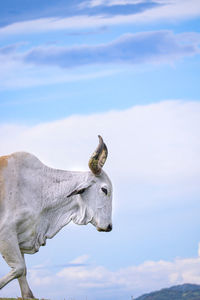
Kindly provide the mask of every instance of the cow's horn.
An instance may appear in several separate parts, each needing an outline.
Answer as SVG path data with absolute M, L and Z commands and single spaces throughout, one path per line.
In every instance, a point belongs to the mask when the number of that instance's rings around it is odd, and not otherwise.
M 97 148 L 91 157 L 89 161 L 89 168 L 91 169 L 92 173 L 96 175 L 100 175 L 101 171 L 102 168 L 107 158 L 108 152 L 106 144 L 103 141 L 102 137 L 99 134 L 98 136 L 99 140 L 99 144 Z

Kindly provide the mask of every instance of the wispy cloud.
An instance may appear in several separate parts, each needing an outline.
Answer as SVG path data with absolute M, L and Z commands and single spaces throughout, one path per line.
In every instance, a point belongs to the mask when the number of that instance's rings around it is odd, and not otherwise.
M 5 64 L 6 59 L 14 62 L 32 64 L 38 65 L 57 66 L 64 68 L 80 67 L 84 65 L 99 64 L 119 64 L 126 63 L 130 64 L 149 63 L 172 62 L 181 57 L 194 55 L 200 53 L 198 45 L 200 42 L 200 35 L 192 33 L 175 34 L 170 31 L 157 31 L 155 32 L 147 32 L 136 34 L 127 34 L 110 43 L 93 46 L 79 46 L 69 47 L 47 46 L 34 48 L 24 53 L 15 52 L 16 46 L 14 45 L 6 47 L 0 49 L 0 57 L 2 60 L 2 64 Z
M 160 5 L 154 1 L 129 1 L 125 2 L 121 1 L 116 2 L 108 1 L 108 3 L 101 1 L 86 2 L 81 0 L 71 1 L 65 2 L 61 0 L 57 0 L 56 3 L 53 1 L 44 1 L 41 3 L 37 0 L 36 0 L 28 6 L 25 0 L 21 0 L 17 8 L 13 8 L 12 14 L 10 8 L 12 5 L 9 0 L 1 7 L 0 14 L 0 27 L 7 26 L 14 23 L 20 22 L 26 22 L 32 20 L 37 20 L 43 18 L 66 18 L 86 16 L 92 16 L 105 15 L 109 16 L 122 15 L 129 15 L 138 13 Z
M 0 55 L 7 55 L 11 53 L 15 53 L 15 52 L 19 45 L 17 44 L 12 44 L 7 46 L 1 47 L 0 48 Z
M 38 70 L 31 66 L 30 67 L 25 64 L 13 62 L 7 63 L 3 62 L 3 68 L 6 72 L 0 75 L 1 80 L 0 85 L 0 90 L 19 89 L 34 87 L 53 85 L 65 83 L 69 82 L 84 81 L 92 80 L 97 78 L 108 77 L 113 75 L 121 71 L 115 70 L 110 69 L 106 70 L 89 70 L 86 72 L 78 72 L 80 73 L 74 72 L 67 73 L 59 69 L 55 68 L 42 68 L 42 70 Z M 23 100 L 17 100 L 13 99 L 7 104 L 15 104 L 22 104 Z M 3 99 L 0 105 L 4 105 L 5 101 L 4 103 Z M 37 102 L 37 99 L 34 100 Z
M 11 35 L 27 33 L 30 34 L 35 32 L 40 33 L 50 31 L 54 31 L 70 29 L 71 30 L 83 28 L 92 28 L 104 26 L 111 26 L 115 25 L 136 23 L 137 24 L 153 22 L 157 21 L 161 22 L 166 21 L 170 22 L 175 20 L 179 20 L 197 17 L 200 15 L 200 2 L 197 0 L 191 0 L 189 1 L 185 0 L 179 1 L 181 0 L 166 1 L 162 2 L 161 0 L 156 3 L 164 5 L 157 5 L 153 7 L 148 7 L 147 9 L 136 11 L 130 15 L 130 13 L 126 14 L 120 13 L 120 9 L 111 15 L 107 15 L 104 11 L 94 15 L 91 15 L 86 12 L 83 14 L 76 15 L 72 15 L 67 17 L 57 16 L 44 17 L 29 19 L 25 21 L 19 21 L 0 28 L 0 33 L 3 37 L 3 35 Z
M 39 3 L 35 0 L 28 8 L 25 0 L 21 0 L 15 13 L 10 13 L 10 9 L 11 3 L 5 3 L 0 12 L 0 27 L 8 26 L 14 23 L 21 22 L 27 22 L 31 20 L 37 20 L 45 17 L 47 21 L 48 18 L 64 19 L 76 17 L 82 17 L 104 15 L 110 16 L 121 15 L 129 15 L 138 13 L 149 9 L 150 8 L 158 6 L 157 2 L 151 1 L 147 1 L 129 2 L 125 3 L 121 2 L 117 3 L 116 4 L 112 3 L 108 5 L 102 2 L 101 5 L 98 5 L 79 0 L 68 2 L 67 4 L 61 0 L 57 0 L 56 5 L 54 1 L 43 1 L 43 3 Z
M 33 48 L 29 50 L 22 51 L 19 44 L 10 45 L 0 48 L 0 53 L 1 71 L 0 77 L 1 81 L 0 86 L 1 89 L 26 87 L 53 84 L 81 80 L 86 80 L 99 77 L 110 76 L 124 69 L 141 64 L 170 64 L 182 58 L 199 54 L 200 35 L 197 33 L 187 33 L 175 34 L 170 31 L 155 31 L 153 32 L 146 32 L 135 34 L 127 34 L 109 43 L 99 44 L 92 46 L 83 45 L 67 47 L 51 46 L 47 45 Z M 85 70 L 84 67 L 91 67 L 96 64 L 95 72 L 89 69 Z
M 152 3 L 151 2 L 157 3 L 168 4 L 169 2 L 168 0 L 164 1 L 160 0 L 162 1 L 157 0 L 159 1 L 153 0 L 155 1 L 137 0 L 88 0 L 90 1 L 85 1 L 80 4 L 82 7 L 85 6 L 89 7 L 104 6 L 111 6 L 122 5 L 120 6 L 130 5 L 147 4 L 148 2 Z
M 134 64 L 143 63 L 149 63 L 172 62 L 181 57 L 193 55 L 200 53 L 198 46 L 200 42 L 200 35 L 196 35 L 195 41 L 191 42 L 190 36 L 194 35 L 189 33 L 184 35 L 184 39 L 182 39 L 182 35 L 176 35 L 169 31 L 158 31 L 156 32 L 149 32 L 137 34 L 128 34 L 121 37 L 117 40 L 111 43 L 94 46 L 79 46 L 68 48 L 62 47 L 40 47 L 30 50 L 28 53 L 24 54 L 23 60 L 27 63 L 31 63 L 41 65 L 56 65 L 64 68 L 68 68 L 85 65 L 96 64 L 113 64 L 130 63 Z
M 76 70 L 70 70 L 70 72 L 65 72 L 65 70 L 57 67 L 56 65 L 49 65 L 43 66 L 39 68 L 33 64 L 28 64 L 22 59 L 24 54 L 21 53 L 17 50 L 19 46 L 18 44 L 11 45 L 0 48 L 0 62 L 1 66 L 0 79 L 0 90 L 14 89 L 18 89 L 31 87 L 36 86 L 43 86 L 51 84 L 57 84 L 67 82 L 90 80 L 103 77 L 110 76 L 114 74 L 119 71 L 108 68 L 104 70 L 99 68 L 82 71 L 76 72 Z M 1 105 L 5 102 L 2 100 Z

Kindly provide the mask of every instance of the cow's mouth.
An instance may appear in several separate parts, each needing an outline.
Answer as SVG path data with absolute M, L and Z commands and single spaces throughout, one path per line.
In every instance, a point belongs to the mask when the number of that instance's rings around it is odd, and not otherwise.
M 105 229 L 98 227 L 97 228 L 98 231 L 101 232 L 110 232 L 112 230 L 112 226 L 110 223 L 106 229 Z

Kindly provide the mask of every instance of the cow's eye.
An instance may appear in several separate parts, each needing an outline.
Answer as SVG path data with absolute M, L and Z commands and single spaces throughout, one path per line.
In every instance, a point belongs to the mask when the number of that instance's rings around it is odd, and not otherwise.
M 108 190 L 107 189 L 102 187 L 101 190 L 107 195 L 108 194 Z
M 83 194 L 84 193 L 86 189 L 84 188 L 82 189 L 81 189 L 76 193 L 79 194 Z

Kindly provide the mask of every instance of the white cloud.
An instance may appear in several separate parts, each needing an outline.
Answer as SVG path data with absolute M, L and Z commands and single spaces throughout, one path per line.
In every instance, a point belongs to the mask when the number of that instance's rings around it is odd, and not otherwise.
M 89 256 L 86 254 L 84 255 L 83 255 L 79 257 L 78 257 L 75 259 L 71 261 L 70 262 L 70 263 L 75 264 L 82 264 L 86 262 L 88 260 Z
M 92 28 L 100 26 L 110 26 L 124 24 L 138 23 L 161 22 L 166 21 L 170 22 L 183 19 L 194 18 L 200 15 L 200 4 L 199 0 L 181 0 L 183 1 L 177 0 L 164 2 L 160 0 L 159 3 L 163 3 L 163 5 L 149 9 L 139 13 L 130 15 L 117 15 L 113 16 L 97 15 L 93 16 L 83 15 L 64 18 L 44 18 L 33 20 L 18 22 L 0 28 L 0 35 L 11 35 L 28 33 L 29 34 L 37 32 L 38 33 L 49 31 L 53 31 L 70 29 L 87 28 Z
M 199 143 L 200 135 L 199 129 L 200 125 L 200 102 L 166 101 L 160 103 L 143 106 L 138 106 L 122 111 L 113 111 L 105 113 L 86 116 L 72 116 L 66 119 L 53 122 L 40 124 L 32 127 L 23 127 L 5 124 L 0 126 L 1 146 L 1 154 L 21 150 L 33 152 L 46 162 L 57 167 L 75 168 L 76 167 L 87 168 L 87 160 L 90 154 L 90 151 L 94 150 L 97 141 L 96 137 L 100 132 L 108 144 L 110 155 L 106 166 L 121 178 L 130 178 L 137 181 L 156 183 L 157 182 L 169 182 L 189 180 L 194 180 L 200 173 Z
M 159 260 L 161 261 L 146 261 L 138 265 L 134 265 L 116 270 L 114 271 L 102 266 L 92 264 L 84 266 L 72 267 L 66 267 L 57 272 L 43 271 L 35 269 L 31 269 L 28 274 L 30 283 L 33 289 L 38 292 L 40 297 L 44 297 L 44 290 L 45 292 L 45 298 L 54 295 L 54 299 L 66 298 L 70 293 L 75 297 L 88 294 L 89 296 L 91 293 L 94 299 L 99 299 L 100 295 L 104 292 L 106 299 L 110 299 L 107 294 L 111 292 L 112 296 L 111 299 L 115 298 L 118 295 L 134 295 L 135 297 L 147 292 L 174 285 L 186 283 L 200 284 L 200 257 L 194 258 L 177 258 L 171 261 Z M 3 291 L 3 295 L 8 296 L 10 295 L 9 289 L 7 288 Z
M 148 261 L 136 266 L 131 266 L 114 271 L 112 271 L 102 266 L 85 266 L 74 268 L 65 268 L 56 274 L 55 279 L 63 281 L 63 286 L 66 282 L 69 285 L 77 286 L 82 289 L 95 288 L 93 287 L 100 288 L 110 289 L 114 288 L 116 295 L 118 290 L 130 291 L 134 296 L 147 292 L 174 285 L 186 283 L 193 283 L 200 284 L 200 258 L 186 258 L 185 259 L 177 258 L 172 261 L 166 261 L 162 260 L 158 261 Z

